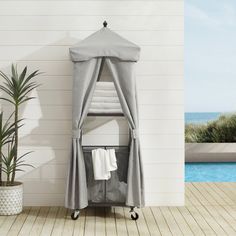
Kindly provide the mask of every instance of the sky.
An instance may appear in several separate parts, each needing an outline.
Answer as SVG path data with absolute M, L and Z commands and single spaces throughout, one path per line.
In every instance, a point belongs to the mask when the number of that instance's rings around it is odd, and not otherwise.
M 236 111 L 236 0 L 186 0 L 185 3 L 185 112 L 229 112 Z

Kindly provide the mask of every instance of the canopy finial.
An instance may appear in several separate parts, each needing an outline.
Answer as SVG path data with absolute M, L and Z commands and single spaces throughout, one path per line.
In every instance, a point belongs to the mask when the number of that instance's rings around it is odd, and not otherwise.
M 105 27 L 107 27 L 107 23 L 108 24 L 105 20 L 103 23 L 104 28 Z

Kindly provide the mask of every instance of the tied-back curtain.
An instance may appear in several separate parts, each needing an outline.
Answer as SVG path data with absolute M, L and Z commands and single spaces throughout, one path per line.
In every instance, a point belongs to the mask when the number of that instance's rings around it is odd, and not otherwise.
M 88 204 L 87 187 L 85 166 L 82 148 L 81 135 L 82 135 L 81 130 L 84 121 L 87 115 L 92 98 L 101 65 L 102 59 L 100 58 L 94 58 L 87 61 L 78 62 L 74 64 L 74 77 L 73 86 L 72 109 L 72 150 L 71 157 L 69 162 L 67 182 L 65 200 L 65 207 L 72 209 L 80 209 L 85 208 Z
M 138 110 L 137 97 L 136 82 L 133 68 L 135 64 L 135 62 L 122 61 L 118 59 L 112 58 L 107 58 L 106 61 L 111 72 L 114 80 L 114 82 L 123 112 L 128 121 L 130 129 L 131 137 L 130 150 L 128 171 L 127 184 L 127 188 L 126 205 L 140 207 L 144 206 L 144 190 L 143 171 L 141 155 L 140 150 L 139 131 L 138 122 Z

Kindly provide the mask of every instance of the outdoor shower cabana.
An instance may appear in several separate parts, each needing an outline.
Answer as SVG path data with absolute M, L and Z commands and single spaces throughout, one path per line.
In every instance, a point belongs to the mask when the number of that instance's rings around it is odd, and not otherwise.
M 106 27 L 108 23 L 104 22 L 104 27 L 82 41 L 74 47 L 70 48 L 71 57 L 74 64 L 73 102 L 73 116 L 72 147 L 71 158 L 69 162 L 69 169 L 67 183 L 65 203 L 66 207 L 74 210 L 74 218 L 76 218 L 76 210 L 83 209 L 89 205 L 88 194 L 88 172 L 93 170 L 86 168 L 85 161 L 86 157 L 83 150 L 82 143 L 82 127 L 87 115 L 107 115 L 111 116 L 118 115 L 124 115 L 128 123 L 129 127 L 130 138 L 127 171 L 127 183 L 125 200 L 123 205 L 133 208 L 144 206 L 144 195 L 143 172 L 140 150 L 138 119 L 138 112 L 136 82 L 134 71 L 134 67 L 139 58 L 140 48 L 136 45 L 123 38 Z M 94 113 L 89 113 L 89 109 L 97 81 L 99 77 L 104 63 L 106 63 L 109 70 L 111 72 L 114 84 L 119 100 L 122 109 L 122 113 L 108 113 L 104 114 Z

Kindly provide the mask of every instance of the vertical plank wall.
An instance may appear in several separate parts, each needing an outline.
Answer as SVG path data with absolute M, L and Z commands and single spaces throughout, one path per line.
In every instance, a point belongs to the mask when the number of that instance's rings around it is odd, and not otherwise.
M 70 152 L 71 116 L 71 93 L 73 68 L 68 52 L 69 47 L 100 28 L 104 20 L 108 20 L 108 26 L 123 36 L 139 45 L 142 50 L 141 59 L 137 66 L 137 80 L 139 101 L 141 142 L 145 174 L 146 196 L 147 205 L 184 205 L 184 131 L 183 80 L 183 0 L 129 1 L 35 1 L 0 1 L 0 69 L 9 73 L 9 67 L 12 62 L 17 62 L 19 69 L 26 65 L 31 70 L 39 69 L 44 72 L 37 80 L 42 84 L 32 95 L 38 97 L 23 106 L 21 110 L 21 115 L 26 118 L 25 125 L 20 132 L 21 153 L 30 150 L 36 151 L 26 159 L 36 167 L 18 175 L 18 179 L 24 181 L 24 197 L 25 205 L 63 205 L 64 199 L 64 191 L 67 162 Z M 104 142 L 105 138 L 111 143 L 121 143 L 127 141 L 127 129 L 124 119 L 107 118 L 107 120 L 91 119 L 86 122 L 84 142 L 89 143 Z M 11 108 L 6 103 L 0 102 L 5 114 L 10 114 Z

